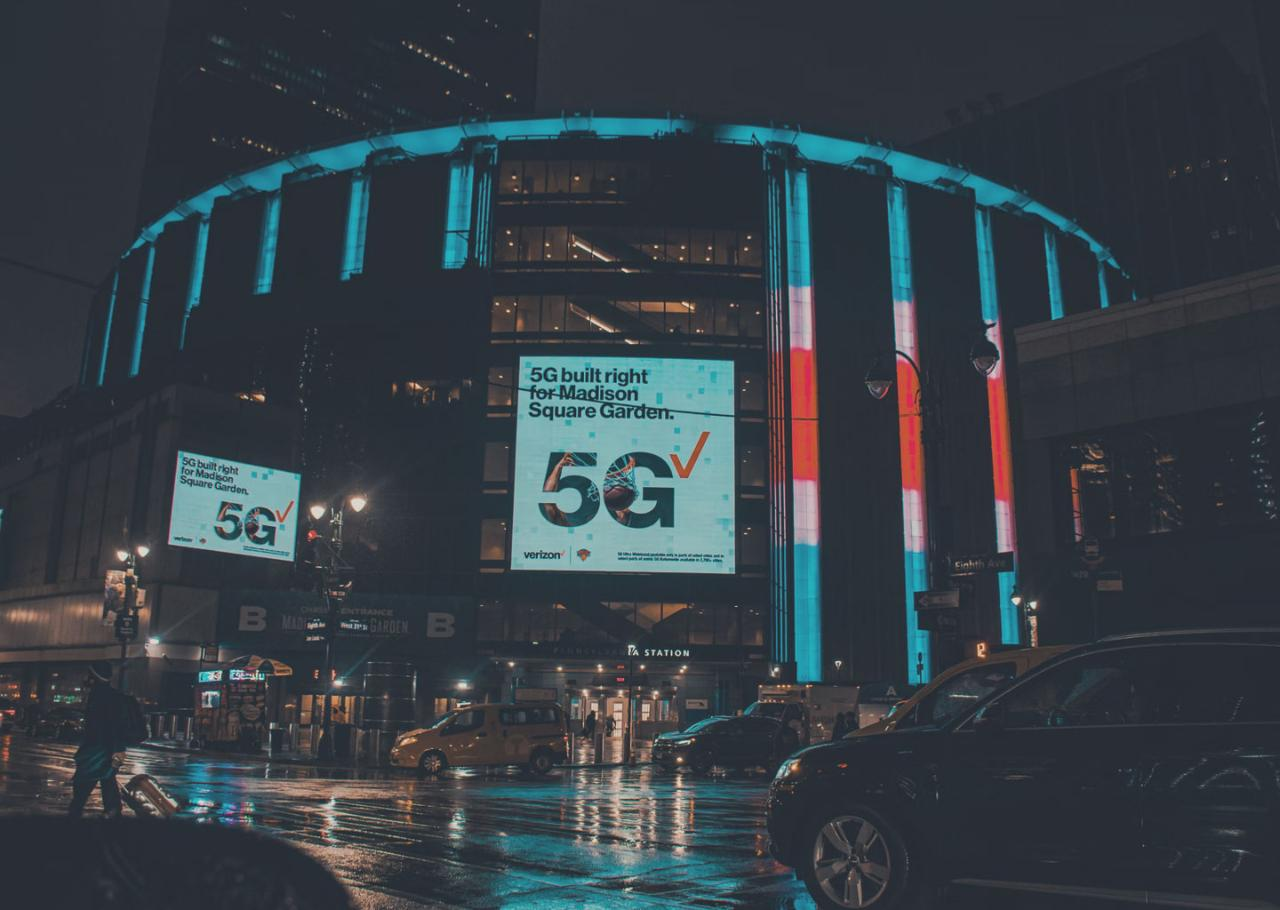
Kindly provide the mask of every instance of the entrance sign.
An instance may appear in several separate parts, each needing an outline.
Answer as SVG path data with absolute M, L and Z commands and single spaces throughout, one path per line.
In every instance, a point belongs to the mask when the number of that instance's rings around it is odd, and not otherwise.
M 735 387 L 733 362 L 692 359 L 522 356 L 518 372 L 514 499 L 511 544 L 512 570 L 732 574 L 736 568 L 734 421 Z
M 930 591 L 919 591 L 914 594 L 915 609 L 920 612 L 944 609 L 956 609 L 960 607 L 959 589 L 945 589 Z
M 1014 554 L 1010 552 L 1000 552 L 967 556 L 953 557 L 950 561 L 950 574 L 954 576 L 972 575 L 988 572 L 1004 573 L 1014 571 Z
M 300 474 L 187 452 L 178 451 L 169 535 L 169 545 L 222 553 L 287 561 L 295 557 Z

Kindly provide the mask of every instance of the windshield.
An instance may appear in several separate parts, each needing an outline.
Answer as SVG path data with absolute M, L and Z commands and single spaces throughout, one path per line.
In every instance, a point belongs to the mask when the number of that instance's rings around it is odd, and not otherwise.
M 720 717 L 710 717 L 697 722 L 688 727 L 684 732 L 689 733 L 694 733 L 706 730 L 725 719 Z
M 762 716 L 780 719 L 786 707 L 786 703 L 776 702 L 768 702 L 756 701 L 744 711 L 744 716 Z
M 445 726 L 457 716 L 458 711 L 449 711 L 425 729 L 432 730 L 436 730 Z

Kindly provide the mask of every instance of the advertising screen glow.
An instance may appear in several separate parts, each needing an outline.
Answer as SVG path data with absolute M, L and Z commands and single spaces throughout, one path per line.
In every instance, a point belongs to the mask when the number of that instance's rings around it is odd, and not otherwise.
M 300 474 L 187 452 L 178 451 L 169 535 L 169 545 L 230 554 L 291 561 L 295 554 Z
M 514 505 L 510 562 L 513 569 L 592 572 L 734 573 L 735 569 L 734 375 L 733 362 L 683 359 L 539 356 L 521 358 L 518 375 Z

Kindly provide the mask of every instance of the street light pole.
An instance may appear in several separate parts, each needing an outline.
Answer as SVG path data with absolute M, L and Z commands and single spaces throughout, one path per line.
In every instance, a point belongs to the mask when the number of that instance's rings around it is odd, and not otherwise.
M 116 551 L 117 558 L 125 565 L 125 591 L 121 610 L 116 622 L 116 634 L 120 644 L 120 670 L 119 685 L 122 692 L 127 691 L 128 643 L 137 638 L 137 604 L 138 578 L 137 574 L 138 560 L 146 557 L 150 551 L 150 545 L 141 543 L 133 547 L 123 547 Z M 133 634 L 124 634 L 130 627 Z
M 323 697 L 320 737 L 315 756 L 320 760 L 332 760 L 334 752 L 331 734 L 332 708 L 331 702 L 334 686 L 334 646 L 342 605 L 348 592 L 346 585 L 338 582 L 342 571 L 348 567 L 342 562 L 343 534 L 345 505 L 349 504 L 357 514 L 366 507 L 368 499 L 360 494 L 354 494 L 344 502 L 333 505 L 316 504 L 310 507 L 310 513 L 314 521 L 321 521 L 327 513 L 329 517 L 328 551 L 324 559 L 319 561 L 317 567 L 320 573 L 321 592 L 325 607 L 325 616 L 323 632 L 324 652 L 321 686 Z

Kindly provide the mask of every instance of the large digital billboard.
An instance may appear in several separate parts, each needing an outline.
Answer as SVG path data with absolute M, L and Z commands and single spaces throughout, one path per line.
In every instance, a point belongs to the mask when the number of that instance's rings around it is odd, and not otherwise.
M 528 356 L 520 359 L 516 395 L 517 415 L 511 569 L 593 572 L 733 573 L 735 569 L 735 515 L 734 370 L 732 361 L 653 358 Z
M 230 554 L 289 561 L 295 556 L 300 475 L 296 473 L 188 452 L 178 451 L 169 535 L 169 545 Z

